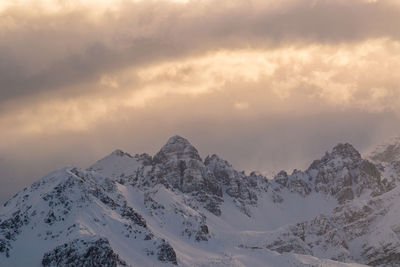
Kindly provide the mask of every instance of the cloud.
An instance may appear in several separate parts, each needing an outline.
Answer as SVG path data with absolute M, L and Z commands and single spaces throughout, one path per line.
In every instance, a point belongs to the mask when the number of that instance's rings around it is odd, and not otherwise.
M 294 94 L 290 98 L 278 99 L 274 96 L 274 92 L 266 92 L 263 83 L 244 82 L 226 90 L 222 89 L 192 97 L 184 94 L 172 94 L 167 97 L 154 99 L 146 104 L 146 108 L 133 109 L 129 107 L 122 107 L 111 112 L 100 113 L 99 117 L 86 128 L 74 132 L 74 126 L 80 128 L 79 124 L 67 114 L 58 114 L 59 118 L 45 124 L 41 131 L 29 131 L 29 134 L 16 131 L 8 136 L 1 132 L 1 140 L 8 140 L 0 143 L 0 156 L 7 161 L 0 168 L 0 179 L 7 191 L 0 192 L 0 200 L 5 200 L 18 190 L 29 184 L 51 170 L 72 164 L 85 168 L 115 149 L 120 148 L 132 154 L 146 152 L 154 155 L 171 135 L 178 134 L 187 137 L 198 149 L 203 157 L 214 152 L 228 160 L 238 169 L 276 172 L 281 169 L 304 168 L 339 142 L 350 142 L 363 151 L 391 134 L 399 131 L 398 117 L 389 112 L 369 113 L 357 108 L 338 109 L 333 105 L 327 105 L 318 101 L 309 101 Z M 250 106 L 245 110 L 238 110 L 232 107 L 238 101 L 246 101 Z M 48 120 L 46 113 L 39 113 L 37 120 Z M 247 95 L 243 94 L 243 85 L 250 89 Z M 83 117 L 88 110 L 84 108 L 78 114 Z M 61 127 L 55 133 L 53 128 Z
M 40 94 L 44 92 L 68 89 L 71 94 L 71 88 L 99 79 L 102 75 L 119 71 L 129 68 L 140 68 L 147 65 L 170 60 L 208 53 L 213 51 L 249 48 L 268 49 L 296 44 L 300 46 L 317 43 L 324 44 L 335 44 L 364 41 L 368 39 L 385 38 L 398 40 L 399 36 L 398 28 L 400 24 L 400 8 L 391 1 L 360 1 L 322 0 L 318 1 L 294 0 L 277 4 L 272 1 L 190 1 L 185 4 L 167 1 L 122 1 L 97 9 L 82 2 L 76 1 L 69 5 L 65 3 L 58 8 L 46 9 L 44 4 L 30 8 L 26 5 L 12 5 L 2 11 L 0 21 L 0 33 L 2 41 L 0 48 L 0 101 Z
M 9 197 L 8 193 L 28 184 L 48 171 L 69 164 L 88 165 L 118 147 L 132 153 L 149 152 L 154 154 L 170 135 L 180 134 L 189 138 L 199 149 L 203 156 L 209 153 L 218 153 L 240 169 L 272 170 L 302 168 L 339 142 L 349 141 L 363 151 L 383 139 L 399 131 L 398 121 L 400 114 L 400 74 L 394 70 L 400 69 L 400 44 L 399 40 L 400 12 L 398 1 L 334 0 L 232 1 L 194 0 L 185 2 L 167 1 L 102 1 L 100 9 L 95 1 L 46 1 L 9 1 L 9 5 L 0 6 L 0 130 L 0 158 L 0 181 L 8 185 L 0 195 L 0 200 Z
M 368 113 L 390 112 L 399 116 L 400 91 L 398 85 L 400 75 L 392 70 L 400 68 L 400 45 L 384 40 L 369 40 L 362 43 L 335 45 L 321 45 L 315 44 L 304 47 L 284 47 L 271 50 L 257 50 L 253 49 L 221 51 L 145 66 L 139 69 L 132 68 L 119 72 L 103 75 L 93 82 L 73 88 L 80 95 L 54 94 L 47 94 L 45 98 L 15 101 L 0 114 L 0 125 L 4 130 L 1 135 L 7 139 L 16 139 L 12 136 L 26 136 L 45 133 L 58 134 L 65 131 L 80 132 L 89 131 L 98 124 L 122 116 L 134 116 L 140 108 L 155 113 L 155 107 L 161 102 L 170 102 L 176 97 L 184 96 L 195 99 L 202 95 L 213 95 L 226 106 L 252 114 L 290 114 L 294 108 L 307 112 L 311 112 L 318 107 L 323 107 L 342 110 L 355 109 Z M 121 110 L 127 113 L 121 115 Z

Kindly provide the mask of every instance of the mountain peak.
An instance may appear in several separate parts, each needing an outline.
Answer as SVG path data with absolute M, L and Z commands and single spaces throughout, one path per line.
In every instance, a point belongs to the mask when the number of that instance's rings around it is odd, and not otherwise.
M 206 159 L 204 161 L 206 166 L 211 170 L 213 170 L 214 169 L 216 164 L 218 164 L 223 165 L 229 167 L 233 167 L 225 160 L 221 159 L 218 155 L 214 154 L 210 155 L 206 157 Z
M 309 169 L 318 169 L 323 165 L 324 165 L 328 162 L 335 161 L 339 159 L 341 160 L 345 160 L 346 162 L 350 160 L 352 162 L 362 160 L 361 155 L 351 144 L 347 143 L 340 143 L 334 147 L 331 152 L 326 152 L 325 156 L 318 160 L 316 160 L 310 165 Z
M 119 149 L 117 149 L 102 159 L 99 160 L 89 167 L 88 170 L 95 171 L 107 177 L 111 177 L 115 179 L 120 178 L 121 175 L 131 175 L 139 168 L 140 164 L 136 158 L 125 152 Z
M 333 156 L 334 155 L 338 155 L 345 158 L 351 157 L 349 158 L 361 158 L 361 155 L 351 144 L 347 143 L 340 143 L 334 147 L 332 151 Z
M 373 162 L 384 163 L 391 163 L 395 161 L 400 161 L 400 137 L 396 137 L 386 144 L 380 145 L 371 153 L 370 153 L 369 157 Z
M 201 161 L 201 159 L 197 150 L 188 140 L 180 136 L 176 135 L 169 138 L 167 142 L 161 149 L 154 157 L 155 162 L 162 162 L 168 159 L 193 159 Z
M 189 145 L 191 145 L 189 141 L 185 138 L 178 135 L 176 135 L 171 137 L 170 137 L 167 142 L 167 144 L 174 144 L 179 143 Z
M 110 155 L 121 157 L 127 156 L 131 158 L 133 157 L 130 154 L 123 151 L 119 149 L 117 149 L 113 151 Z
M 356 149 L 348 143 L 339 144 L 306 171 L 295 171 L 291 174 L 282 171 L 272 181 L 263 176 L 236 171 L 230 163 L 214 154 L 201 161 L 196 149 L 184 137 L 172 136 L 153 159 L 148 153 L 132 156 L 118 149 L 97 162 L 86 171 L 70 166 L 51 173 L 21 191 L 0 208 L 0 266 L 55 265 L 92 266 L 121 266 L 136 265 L 143 266 L 200 265 L 207 266 L 215 264 L 226 266 L 238 265 L 245 266 L 346 266 L 348 265 L 325 260 L 319 261 L 316 257 L 378 265 L 398 266 L 400 254 L 400 226 L 398 218 L 400 187 L 397 165 L 374 164 L 362 159 Z M 304 258 L 304 264 L 294 260 Z

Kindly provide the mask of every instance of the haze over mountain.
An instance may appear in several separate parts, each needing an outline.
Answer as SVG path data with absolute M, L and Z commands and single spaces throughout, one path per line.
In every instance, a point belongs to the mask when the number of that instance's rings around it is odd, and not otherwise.
M 197 149 L 185 138 L 173 135 L 153 157 L 147 154 L 131 155 L 118 149 L 85 170 L 72 166 L 63 168 L 50 173 L 18 193 L 0 208 L 0 266 L 58 266 L 63 265 L 86 266 L 100 265 L 105 266 L 359 266 L 363 264 L 374 266 L 397 266 L 400 262 L 400 225 L 398 219 L 400 208 L 400 161 L 374 155 L 375 162 L 367 161 L 350 143 L 340 143 L 303 171 L 296 170 L 290 174 L 283 171 L 271 179 L 255 172 L 247 174 L 237 170 L 228 162 L 214 154 L 202 159 Z
M 70 164 L 85 167 L 118 146 L 127 151 L 146 151 L 155 154 L 166 138 L 180 132 L 201 149 L 203 157 L 214 152 L 227 159 L 239 169 L 275 173 L 281 170 L 304 169 L 323 151 L 329 150 L 340 141 L 352 143 L 362 153 L 400 132 L 400 75 L 396 70 L 400 69 L 400 5 L 398 0 L 234 0 L 0 0 L 0 147 L 0 202 L 4 203 L 12 194 L 50 171 Z
M 398 187 L 400 151 L 400 140 L 388 141 L 400 131 L 400 0 L 22 0 L 0 0 L 0 266 L 104 265 L 259 266 L 350 266 L 360 264 L 379 266 L 397 266 L 399 261 Z

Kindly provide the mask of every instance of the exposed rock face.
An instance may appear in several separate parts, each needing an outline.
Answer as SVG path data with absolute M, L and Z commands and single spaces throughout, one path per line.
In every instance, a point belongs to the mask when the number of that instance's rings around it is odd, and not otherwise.
M 177 263 L 176 254 L 174 250 L 168 243 L 164 242 L 158 247 L 158 255 L 157 253 L 158 259 L 162 262 L 169 262 L 175 265 L 177 265 Z
M 178 189 L 184 193 L 190 193 L 194 191 L 204 190 L 207 193 L 218 196 L 222 196 L 221 189 L 215 178 L 208 170 L 203 163 L 196 149 L 185 139 L 178 136 L 174 136 L 169 139 L 167 143 L 153 158 L 153 163 L 160 169 L 160 173 L 158 175 L 162 176 L 170 186 Z
M 126 262 L 120 259 L 118 255 L 113 251 L 107 239 L 102 238 L 92 241 L 88 241 L 77 239 L 59 246 L 47 253 L 43 256 L 42 265 L 46 267 L 57 266 L 83 266 L 87 267 L 98 266 L 112 267 L 123 266 L 127 266 Z
M 154 163 L 161 163 L 170 161 L 189 160 L 194 160 L 201 161 L 201 159 L 196 148 L 192 146 L 188 140 L 180 136 L 172 136 L 167 142 L 161 149 L 154 157 Z
M 319 160 L 314 161 L 307 170 L 303 172 L 295 170 L 292 175 L 288 175 L 284 172 L 279 173 L 273 181 L 281 187 L 288 188 L 291 192 L 296 192 L 304 196 L 308 195 L 312 192 L 319 192 L 333 196 L 341 203 L 351 200 L 364 194 L 374 195 L 375 196 L 380 195 L 394 188 L 394 183 L 382 178 L 381 172 L 378 170 L 377 166 L 367 160 L 362 159 L 360 153 L 351 145 L 347 143 L 337 145 L 334 149 Z
M 214 176 L 204 164 L 196 149 L 185 138 L 178 136 L 172 136 L 156 155 L 152 157 L 147 154 L 136 155 L 133 157 L 127 153 L 117 150 L 88 169 L 113 177 L 113 179 L 123 184 L 130 184 L 139 188 L 152 188 L 159 184 L 161 184 L 168 188 L 192 195 L 194 199 L 202 204 L 202 206 L 216 215 L 221 215 L 220 207 L 222 194 L 221 187 Z M 104 166 L 109 166 L 115 171 L 104 170 Z
M 216 178 L 218 183 L 224 188 L 224 192 L 231 197 L 232 197 L 237 205 L 245 214 L 250 216 L 248 205 L 255 205 L 257 202 L 257 191 L 263 190 L 265 192 L 268 187 L 268 180 L 264 177 L 253 174 L 249 176 L 245 175 L 245 173 L 236 171 L 228 162 L 220 158 L 216 154 L 209 156 L 205 159 L 205 164 L 210 171 Z
M 400 160 L 387 163 L 366 161 L 351 144 L 340 144 L 320 159 L 313 162 L 306 171 L 295 170 L 290 174 L 282 170 L 272 180 L 254 172 L 248 174 L 238 171 L 228 162 L 215 155 L 208 156 L 203 162 L 197 150 L 184 138 L 174 135 L 154 157 L 147 154 L 131 155 L 120 150 L 115 151 L 86 170 L 69 167 L 51 173 L 20 192 L 4 204 L 0 212 L 0 266 L 26 266 L 27 262 L 20 258 L 20 251 L 33 250 L 28 260 L 46 266 L 123 266 L 132 264 L 142 266 L 176 265 L 191 266 L 260 266 L 269 265 L 290 266 L 329 265 L 347 266 L 308 256 L 284 255 L 290 253 L 309 255 L 344 262 L 355 262 L 378 266 L 398 266 L 400 261 L 400 224 L 397 219 L 400 212 Z M 26 240 L 38 246 L 28 247 Z M 277 256 L 272 250 L 282 254 Z
M 200 202 L 204 203 L 205 208 L 217 215 L 221 214 L 219 207 L 221 201 L 222 193 L 221 187 L 212 173 L 207 169 L 199 155 L 197 150 L 185 139 L 179 136 L 174 136 L 169 139 L 167 143 L 153 158 L 154 169 L 153 176 L 160 178 L 158 180 L 167 185 L 177 189 L 184 193 L 190 193 Z
M 15 250 L 14 243 L 23 242 L 23 234 L 30 231 L 35 233 L 36 242 L 60 244 L 43 256 L 42 265 L 47 266 L 118 266 L 125 265 L 124 261 L 115 253 L 107 238 L 99 237 L 93 233 L 107 233 L 109 227 L 118 232 L 124 239 L 127 244 L 134 243 L 140 244 L 149 255 L 155 255 L 158 251 L 157 247 L 165 243 L 162 239 L 157 237 L 148 229 L 146 221 L 143 216 L 128 204 L 124 196 L 119 193 L 116 182 L 106 177 L 98 176 L 91 171 L 87 172 L 79 169 L 68 167 L 52 173 L 22 191 L 4 205 L 4 210 L 1 215 L 0 226 L 0 263 L 2 255 L 7 258 L 14 257 L 19 252 Z
M 393 140 L 387 144 L 381 145 L 374 150 L 369 157 L 372 161 L 379 163 L 388 164 L 392 163 L 396 161 L 400 161 L 400 137 L 398 137 Z
M 375 165 L 366 160 L 362 159 L 358 151 L 353 148 L 350 144 L 340 144 L 334 148 L 332 152 L 327 154 L 319 161 L 315 161 L 308 170 L 311 179 L 315 180 L 315 190 L 331 194 L 337 197 L 338 201 L 342 203 L 347 200 L 353 200 L 355 195 L 358 196 L 367 191 L 371 191 L 372 194 L 379 195 L 389 190 L 390 186 L 381 179 L 381 175 Z
M 314 255 L 320 257 L 329 258 L 340 261 L 354 261 L 374 266 L 396 266 L 400 261 L 400 241 L 398 233 L 400 226 L 397 220 L 393 220 L 393 214 L 389 211 L 391 206 L 396 205 L 392 202 L 397 201 L 400 196 L 400 192 L 397 187 L 396 189 L 380 197 L 369 200 L 359 200 L 356 202 L 349 202 L 336 208 L 332 214 L 328 215 L 321 215 L 310 221 L 302 222 L 295 225 L 287 226 L 275 232 L 267 234 L 266 239 L 266 247 L 279 252 L 289 252 Z

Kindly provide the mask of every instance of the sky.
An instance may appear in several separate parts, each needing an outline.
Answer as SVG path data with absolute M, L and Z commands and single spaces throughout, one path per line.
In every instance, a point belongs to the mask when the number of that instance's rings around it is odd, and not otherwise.
M 199 151 L 202 157 L 215 153 L 232 163 L 239 170 L 255 170 L 272 175 L 280 170 L 303 169 L 339 142 L 349 142 L 364 154 L 376 145 L 400 134 L 400 1 L 394 0 L 121 0 L 0 0 L 0 202 L 4 202 L 18 191 L 52 170 L 68 165 L 75 165 L 84 168 L 118 148 L 130 153 L 156 153 L 169 137 L 177 134 L 187 138 Z

